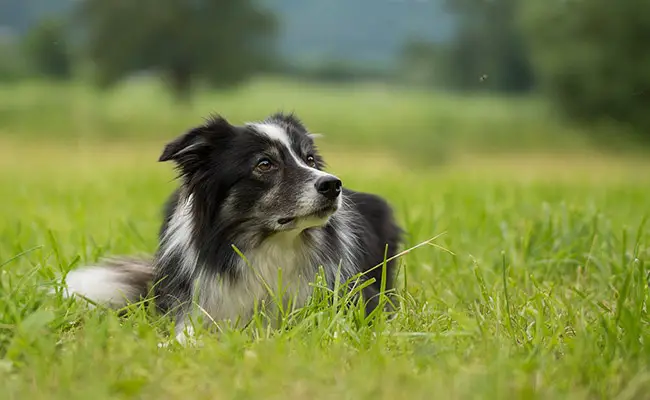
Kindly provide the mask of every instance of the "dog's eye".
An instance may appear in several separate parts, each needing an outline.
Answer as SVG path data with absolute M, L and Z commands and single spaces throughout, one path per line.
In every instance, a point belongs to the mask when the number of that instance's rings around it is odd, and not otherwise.
M 307 165 L 313 168 L 316 168 L 316 165 L 315 158 L 311 155 L 307 157 L 306 160 Z
M 272 162 L 267 159 L 261 159 L 256 166 L 256 168 L 262 172 L 266 172 L 270 171 L 275 168 L 275 166 Z

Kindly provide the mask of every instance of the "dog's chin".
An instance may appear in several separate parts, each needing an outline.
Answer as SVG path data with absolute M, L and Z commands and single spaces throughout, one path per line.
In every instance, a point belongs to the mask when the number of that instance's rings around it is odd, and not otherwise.
M 278 231 L 296 231 L 301 232 L 308 229 L 321 227 L 326 225 L 332 215 L 336 212 L 338 207 L 334 206 L 320 209 L 308 214 L 297 216 L 279 218 L 276 223 Z

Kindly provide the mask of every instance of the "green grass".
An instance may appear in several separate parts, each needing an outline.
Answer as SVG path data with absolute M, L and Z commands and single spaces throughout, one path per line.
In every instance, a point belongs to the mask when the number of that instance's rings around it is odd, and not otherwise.
M 534 99 L 505 99 L 438 95 L 379 86 L 351 88 L 261 80 L 233 93 L 198 93 L 192 107 L 175 106 L 158 85 L 140 81 L 101 95 L 85 85 L 22 83 L 0 86 L 0 390 L 3 398 L 91 399 L 116 398 L 291 398 L 476 398 L 641 399 L 650 391 L 650 320 L 648 316 L 650 232 L 646 218 L 650 208 L 650 162 L 595 153 L 581 132 L 562 124 Z M 165 142 L 215 111 L 236 122 L 260 118 L 279 108 L 297 111 L 312 130 L 326 135 L 320 142 L 331 168 L 350 187 L 383 195 L 395 206 L 398 218 L 407 232 L 407 249 L 439 234 L 434 246 L 419 247 L 399 259 L 402 307 L 394 320 L 386 321 L 380 314 L 372 328 L 360 323 L 358 314 L 341 312 L 316 301 L 291 320 L 291 330 L 265 330 L 256 325 L 243 330 L 202 336 L 202 348 L 158 347 L 174 327 L 142 304 L 132 306 L 125 317 L 46 293 L 58 275 L 107 255 L 152 253 L 155 249 L 162 203 L 175 186 L 170 166 L 155 162 Z M 414 167 L 413 160 L 426 161 L 431 168 Z
M 191 106 L 181 107 L 173 102 L 161 86 L 146 80 L 133 82 L 106 93 L 101 93 L 84 84 L 56 84 L 37 82 L 9 84 L 0 87 L 0 134 L 16 138 L 78 142 L 98 139 L 123 140 L 146 140 L 168 138 L 198 123 L 211 112 L 221 113 L 236 123 L 262 118 L 276 110 L 295 111 L 309 123 L 311 129 L 325 135 L 325 143 L 341 145 L 360 145 L 373 148 L 391 148 L 415 160 L 433 164 L 444 163 L 457 152 L 556 149 L 560 147 L 574 149 L 594 146 L 583 132 L 562 124 L 545 105 L 534 99 L 481 97 L 441 94 L 377 85 L 366 85 L 353 87 L 289 82 L 270 79 L 259 79 L 235 91 L 222 93 L 198 92 Z
M 357 316 L 315 304 L 290 330 L 249 329 L 203 337 L 203 348 L 158 347 L 172 329 L 170 322 L 137 305 L 123 319 L 108 310 L 87 310 L 82 304 L 45 294 L 55 276 L 105 255 L 149 253 L 155 250 L 161 203 L 174 186 L 171 167 L 154 162 L 163 144 L 54 146 L 42 143 L 4 140 L 0 156 L 0 375 L 2 398 L 93 399 L 115 398 L 186 399 L 434 398 L 642 399 L 650 389 L 650 332 L 648 312 L 648 262 L 650 239 L 645 217 L 650 209 L 650 177 L 648 166 L 629 165 L 619 160 L 567 158 L 501 158 L 500 166 L 488 160 L 469 160 L 435 171 L 407 168 L 391 157 L 379 154 L 374 158 L 352 152 L 326 152 L 332 168 L 351 187 L 384 195 L 396 208 L 398 218 L 408 232 L 406 247 L 443 233 L 435 243 L 454 254 L 433 246 L 420 247 L 401 258 L 400 293 L 404 298 L 402 307 L 394 321 L 379 320 L 372 329 L 359 324 Z

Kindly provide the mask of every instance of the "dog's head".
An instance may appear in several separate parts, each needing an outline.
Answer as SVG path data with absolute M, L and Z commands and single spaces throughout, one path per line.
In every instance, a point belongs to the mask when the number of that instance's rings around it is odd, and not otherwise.
M 326 224 L 329 218 L 340 207 L 342 200 L 342 183 L 337 177 L 323 171 L 324 163 L 314 144 L 314 137 L 296 117 L 279 113 L 271 116 L 262 122 L 236 126 L 220 117 L 211 118 L 202 126 L 192 129 L 166 145 L 159 161 L 173 161 L 177 166 L 183 180 L 184 189 L 193 196 L 193 205 L 207 223 L 222 223 L 268 233 L 283 231 L 298 231 Z

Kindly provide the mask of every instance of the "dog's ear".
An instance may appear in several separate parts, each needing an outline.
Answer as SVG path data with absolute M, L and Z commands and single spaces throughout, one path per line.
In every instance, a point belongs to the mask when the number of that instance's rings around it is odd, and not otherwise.
M 205 125 L 194 128 L 176 138 L 167 144 L 159 158 L 158 162 L 173 161 L 182 167 L 191 164 L 196 165 L 200 160 L 205 158 L 211 151 L 218 147 L 220 142 L 234 132 L 234 127 L 227 122 L 224 118 L 218 117 L 212 117 Z
M 165 147 L 159 158 L 158 162 L 173 161 L 180 161 L 184 155 L 197 152 L 201 150 L 201 148 L 207 147 L 208 143 L 204 137 L 204 133 L 202 127 L 191 129 L 191 130 L 169 142 Z

